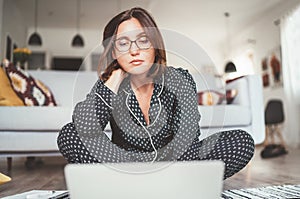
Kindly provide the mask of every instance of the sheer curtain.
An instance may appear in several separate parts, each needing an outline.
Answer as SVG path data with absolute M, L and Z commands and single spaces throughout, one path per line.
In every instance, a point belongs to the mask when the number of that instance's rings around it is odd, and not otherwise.
M 282 57 L 282 67 L 283 73 L 284 89 L 287 100 L 286 115 L 286 120 L 285 122 L 287 138 L 289 143 L 294 146 L 299 145 L 300 141 L 300 83 L 300 44 L 300 4 L 298 7 L 286 15 L 281 18 L 281 23 L 280 27 L 281 33 Z

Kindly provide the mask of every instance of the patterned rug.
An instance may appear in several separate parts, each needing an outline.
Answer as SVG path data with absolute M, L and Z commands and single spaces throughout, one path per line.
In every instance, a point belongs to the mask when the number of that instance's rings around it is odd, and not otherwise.
M 231 190 L 227 190 L 222 193 L 222 199 L 295 199 L 300 198 L 300 185 L 281 185 L 279 186 L 270 186 L 258 188 L 241 189 Z

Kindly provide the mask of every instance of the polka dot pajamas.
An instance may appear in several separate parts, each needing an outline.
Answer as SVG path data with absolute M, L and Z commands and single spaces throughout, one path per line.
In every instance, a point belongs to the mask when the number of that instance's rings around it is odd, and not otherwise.
M 114 94 L 111 90 L 106 87 L 101 80 L 98 80 L 87 97 L 86 100 L 77 104 L 74 110 L 73 117 L 73 122 L 66 124 L 61 130 L 57 140 L 60 151 L 69 162 L 74 163 L 91 163 L 104 162 L 167 161 L 210 160 L 222 160 L 225 164 L 225 171 L 224 178 L 230 177 L 241 169 L 248 163 L 252 156 L 254 151 L 254 142 L 250 135 L 241 130 L 224 131 L 213 135 L 199 142 L 200 130 L 199 126 L 200 116 L 198 111 L 196 93 L 196 87 L 191 75 L 187 71 L 180 68 L 167 67 L 163 75 L 154 79 L 154 88 L 150 103 L 149 116 L 150 124 L 146 126 L 146 122 L 130 84 L 129 77 L 125 79 L 120 86 L 118 94 Z M 102 132 L 108 123 L 109 121 L 112 129 L 112 138 L 111 140 Z

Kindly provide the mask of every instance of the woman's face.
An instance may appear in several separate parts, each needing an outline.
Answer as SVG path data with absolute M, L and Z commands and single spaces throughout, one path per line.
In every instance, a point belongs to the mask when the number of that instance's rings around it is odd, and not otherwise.
M 155 59 L 155 51 L 151 43 L 139 21 L 135 17 L 125 21 L 120 24 L 117 31 L 116 39 L 114 43 L 113 57 L 117 60 L 119 64 L 122 68 L 124 70 L 132 75 L 141 75 L 144 74 L 145 76 L 153 64 Z

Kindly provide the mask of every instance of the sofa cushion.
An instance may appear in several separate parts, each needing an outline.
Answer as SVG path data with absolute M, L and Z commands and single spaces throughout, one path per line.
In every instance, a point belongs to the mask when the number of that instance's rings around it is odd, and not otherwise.
M 5 65 L 6 72 L 12 86 L 12 87 L 17 94 L 22 100 L 25 105 L 30 106 L 37 106 L 35 105 L 44 106 L 53 106 L 57 105 L 52 94 L 48 87 L 43 84 L 42 82 L 35 79 L 25 71 L 18 67 L 16 67 L 12 64 L 7 64 L 9 65 Z
M 238 93 L 236 97 L 232 100 L 232 104 L 247 106 L 250 106 L 250 102 L 249 89 L 250 89 L 249 85 L 248 78 L 244 77 L 240 77 L 226 84 L 226 90 L 235 89 L 236 89 Z
M 201 115 L 200 126 L 202 128 L 211 128 L 237 126 L 241 127 L 242 126 L 246 126 L 251 124 L 251 111 L 249 107 L 248 106 L 234 105 L 217 105 L 215 106 L 198 106 Z
M 214 105 L 221 104 L 225 98 L 225 96 L 224 94 L 217 91 L 209 90 L 205 90 L 207 91 L 198 92 L 198 104 L 201 105 L 210 105 L 208 106 Z
M 97 72 L 93 71 L 53 71 L 55 70 L 49 71 L 42 71 L 44 70 L 35 71 L 31 70 L 30 73 L 31 75 L 41 80 L 50 88 L 54 95 L 58 106 L 65 106 L 72 107 L 76 105 L 80 101 L 84 100 L 98 79 Z
M 24 106 L 24 104 L 23 102 L 17 95 L 14 91 L 6 74 L 2 67 L 0 67 L 0 106 Z
M 47 86 L 41 81 L 35 78 L 33 78 L 36 85 L 42 92 L 43 90 L 43 94 L 45 94 L 46 101 L 49 103 L 45 104 L 43 105 L 57 106 L 56 101 L 53 94 L 52 93 L 52 92 L 48 86 Z
M 237 89 L 229 89 L 227 90 L 226 91 L 226 103 L 228 104 L 232 104 L 232 103 L 234 100 L 238 93 Z
M 189 71 L 191 74 L 196 84 L 197 93 L 198 92 L 200 92 L 208 90 L 218 91 L 218 92 L 226 94 L 225 93 L 223 80 L 219 77 L 211 74 L 203 74 L 199 72 L 193 71 Z
M 48 155 L 50 151 L 54 153 L 57 151 L 56 155 L 60 155 L 57 144 L 56 140 L 57 140 L 59 130 L 54 131 L 56 132 L 50 131 L 13 131 L 7 130 L 9 131 L 1 131 L 0 136 L 0 151 L 16 152 L 20 152 L 26 155 L 26 151 L 28 156 L 30 153 L 28 152 L 36 152 L 40 154 L 42 151 L 47 151 Z M 44 156 L 45 154 L 46 153 L 42 153 Z
M 1 107 L 0 116 L 1 120 L 0 121 L 0 130 L 16 130 L 20 131 L 37 130 L 59 130 L 67 123 L 71 121 L 72 117 L 72 107 L 46 106 L 30 106 L 16 107 L 12 106 L 8 107 Z

